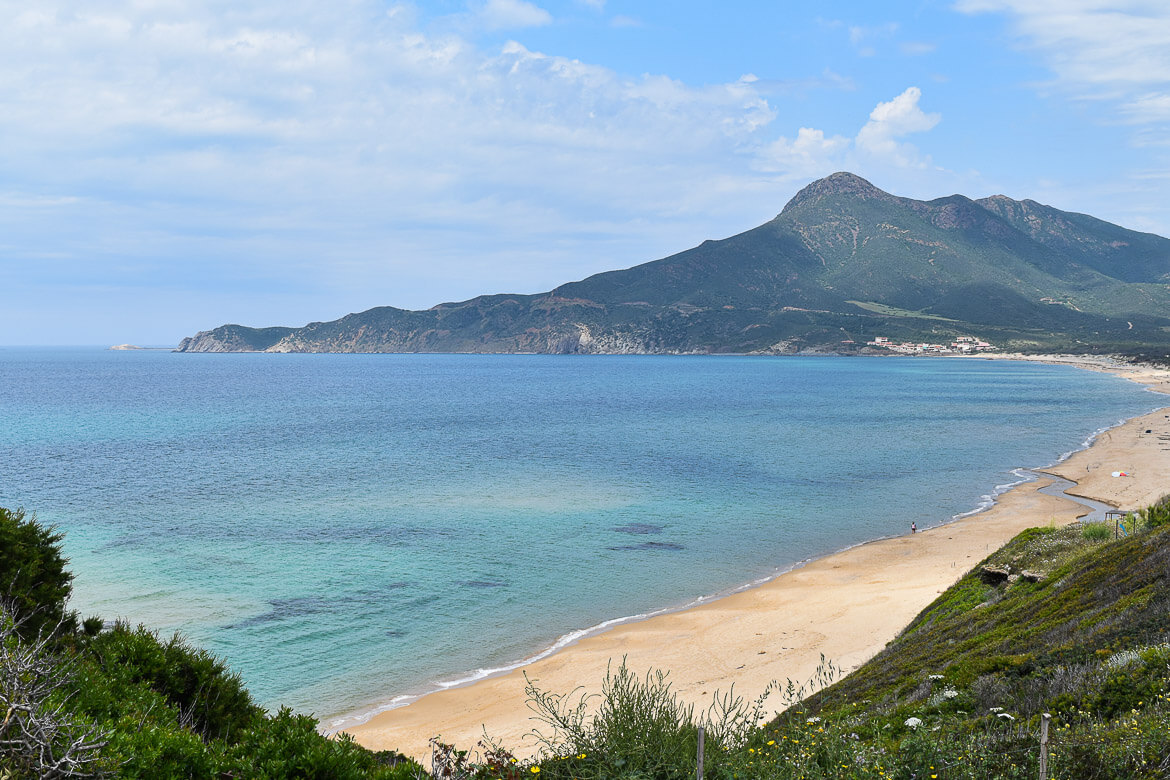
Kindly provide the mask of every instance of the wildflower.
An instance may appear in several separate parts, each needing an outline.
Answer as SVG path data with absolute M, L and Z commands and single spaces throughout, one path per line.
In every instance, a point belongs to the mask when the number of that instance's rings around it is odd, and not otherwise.
M 1010 721 L 1014 721 L 1015 717 L 1005 712 L 999 712 L 996 717 Z
M 991 707 L 988 711 L 995 713 L 999 713 L 1003 711 L 1003 707 Z
M 583 752 L 578 755 L 577 758 L 582 760 L 586 758 L 586 753 Z
M 815 717 L 810 717 L 806 719 L 806 723 L 811 725 L 821 721 L 821 718 L 814 716 Z
M 904 723 L 904 725 L 912 729 L 915 729 L 921 725 L 922 725 L 923 721 L 916 717 L 909 717 Z
M 535 775 L 539 774 L 541 770 L 538 766 L 534 766 L 530 768 L 531 773 Z
M 960 695 L 955 689 L 949 688 L 943 691 L 943 697 L 947 699 L 952 699 L 957 697 Z
M 943 679 L 944 675 L 940 674 L 933 674 L 929 676 L 929 679 L 933 681 L 935 680 L 939 680 Z
M 776 744 L 774 740 L 771 740 L 767 742 L 768 747 L 769 746 L 773 746 Z

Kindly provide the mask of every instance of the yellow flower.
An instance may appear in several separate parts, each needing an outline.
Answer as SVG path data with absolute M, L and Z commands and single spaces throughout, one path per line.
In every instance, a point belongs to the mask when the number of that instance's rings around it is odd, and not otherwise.
M 530 768 L 531 773 L 535 775 L 540 773 L 540 768 L 536 766 L 534 766 Z
M 578 759 L 584 759 L 586 758 L 586 754 L 584 753 L 582 753 L 578 755 Z

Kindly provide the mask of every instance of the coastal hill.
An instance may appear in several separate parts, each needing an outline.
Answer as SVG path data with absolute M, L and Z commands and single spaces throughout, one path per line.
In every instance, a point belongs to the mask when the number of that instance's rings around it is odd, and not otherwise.
M 880 350 L 865 344 L 879 338 L 944 344 L 963 335 L 1016 351 L 1142 352 L 1170 347 L 1170 240 L 1026 200 L 1018 201 L 999 195 L 974 201 L 959 194 L 926 202 L 892 195 L 851 173 L 837 173 L 805 186 L 773 220 L 744 233 L 624 270 L 605 272 L 534 295 L 488 295 L 416 312 L 384 306 L 299 328 L 227 325 L 184 339 L 177 351 L 561 353 L 793 353 L 803 351 L 854 352 Z

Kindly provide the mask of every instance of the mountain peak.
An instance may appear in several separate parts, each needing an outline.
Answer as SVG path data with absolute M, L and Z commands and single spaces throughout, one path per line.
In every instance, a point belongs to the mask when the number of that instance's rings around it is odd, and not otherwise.
M 889 194 L 881 190 L 865 179 L 850 172 L 837 172 L 813 182 L 801 189 L 786 205 L 781 213 L 785 213 L 794 208 L 809 203 L 814 203 L 831 196 L 846 195 L 861 199 L 882 198 L 891 198 Z

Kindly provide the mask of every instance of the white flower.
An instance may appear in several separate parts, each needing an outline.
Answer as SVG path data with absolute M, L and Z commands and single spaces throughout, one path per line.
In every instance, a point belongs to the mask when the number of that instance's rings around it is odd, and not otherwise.
M 1004 712 L 997 713 L 997 717 L 1012 721 L 1015 720 L 1014 716 Z
M 951 699 L 955 698 L 959 696 L 959 694 L 956 690 L 948 688 L 943 691 L 943 697 L 947 699 Z
M 815 717 L 810 717 L 806 719 L 806 723 L 811 725 L 820 722 L 822 718 L 814 716 Z
M 995 713 L 999 713 L 1003 711 L 1003 707 L 991 707 L 988 711 Z
M 944 676 L 941 674 L 933 674 L 929 676 L 929 679 L 933 681 L 935 680 L 939 680 L 943 679 Z
M 915 729 L 921 725 L 922 725 L 923 721 L 916 717 L 909 717 L 904 723 L 904 725 L 912 729 Z

